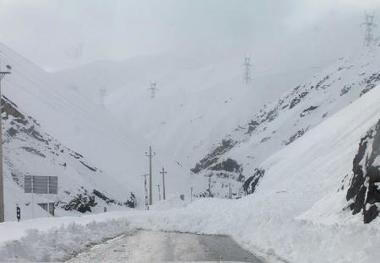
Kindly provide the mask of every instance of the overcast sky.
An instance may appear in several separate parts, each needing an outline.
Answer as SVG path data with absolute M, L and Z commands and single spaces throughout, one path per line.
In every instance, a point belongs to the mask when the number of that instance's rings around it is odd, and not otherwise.
M 0 41 L 46 69 L 51 70 L 75 66 L 92 61 L 105 59 L 120 60 L 135 56 L 164 53 L 173 54 L 195 53 L 200 50 L 217 54 L 252 54 L 262 60 L 279 50 L 300 50 L 305 53 L 321 51 L 328 52 L 348 52 L 363 43 L 363 29 L 361 25 L 365 11 L 374 11 L 378 16 L 378 21 L 380 25 L 380 14 L 378 10 L 380 0 L 0 0 Z

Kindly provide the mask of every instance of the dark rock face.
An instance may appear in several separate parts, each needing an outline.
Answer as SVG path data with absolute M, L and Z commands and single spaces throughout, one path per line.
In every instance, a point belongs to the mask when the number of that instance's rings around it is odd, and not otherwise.
M 61 207 L 67 211 L 70 211 L 75 210 L 81 212 L 81 213 L 92 212 L 92 208 L 96 206 L 97 204 L 95 201 L 95 196 L 88 193 L 87 190 L 84 190 L 83 193 L 79 193 L 75 196 L 68 202 Z
M 129 199 L 124 203 L 124 205 L 131 208 L 135 208 L 137 206 L 137 202 L 135 194 L 131 192 L 130 195 Z
M 346 94 L 351 90 L 352 86 L 350 85 L 346 85 L 348 84 L 344 85 L 345 86 L 341 89 L 340 96 L 342 96 Z
M 198 162 L 195 167 L 190 170 L 194 173 L 198 173 L 203 170 L 204 170 L 217 163 L 220 156 L 232 149 L 236 143 L 236 142 L 230 139 L 224 139 L 221 144 L 215 148 L 212 152 Z
M 255 191 L 260 179 L 264 176 L 265 172 L 265 170 L 263 169 L 258 169 L 256 168 L 253 175 L 251 176 L 244 182 L 243 187 L 245 194 L 253 194 Z
M 306 109 L 304 110 L 303 111 L 300 115 L 300 117 L 304 117 L 312 111 L 318 108 L 318 106 L 311 106 Z
M 369 223 L 379 215 L 380 211 L 380 134 L 380 119 L 376 126 L 372 129 L 361 139 L 358 151 L 353 162 L 353 175 L 347 192 L 346 199 L 350 202 L 349 207 L 354 215 L 362 211 L 365 223 Z
M 294 97 L 292 101 L 290 103 L 289 109 L 292 109 L 293 108 L 300 103 L 303 98 L 307 96 L 309 92 L 305 91 L 299 94 L 297 95 L 299 96 Z
M 242 167 L 234 160 L 229 158 L 209 168 L 210 170 L 219 171 L 225 171 L 230 172 L 241 173 L 242 171 Z
M 360 95 L 361 96 L 363 95 L 372 89 L 377 85 L 378 85 L 378 82 L 380 82 L 380 73 L 373 73 L 373 74 L 364 80 L 365 87 L 364 88 L 361 92 Z
M 305 134 L 307 132 L 308 128 L 304 129 L 302 129 L 298 131 L 293 135 L 286 141 L 285 140 L 284 145 L 288 145 L 295 141 L 295 140 L 299 138 Z

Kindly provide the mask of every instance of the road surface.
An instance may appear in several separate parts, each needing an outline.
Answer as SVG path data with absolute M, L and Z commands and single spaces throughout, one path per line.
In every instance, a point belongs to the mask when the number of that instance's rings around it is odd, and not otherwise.
M 249 252 L 243 249 L 234 241 L 229 236 L 211 235 L 201 235 L 172 232 L 138 231 L 133 234 L 126 234 L 93 247 L 89 250 L 66 262 L 73 263 L 102 262 L 142 262 L 146 263 L 151 262 L 159 262 L 172 261 L 182 262 L 197 261 L 216 261 L 245 262 L 264 263 L 259 259 Z

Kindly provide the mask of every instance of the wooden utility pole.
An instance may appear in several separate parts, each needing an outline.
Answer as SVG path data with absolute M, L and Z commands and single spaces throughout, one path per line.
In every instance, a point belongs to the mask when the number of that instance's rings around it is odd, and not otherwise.
M 148 211 L 149 209 L 148 195 L 147 180 L 147 176 L 150 174 L 146 174 L 142 175 L 144 176 L 144 192 L 145 196 L 144 197 L 145 207 Z
M 211 176 L 210 174 L 208 181 L 208 187 L 209 197 L 211 197 Z
M 145 152 L 145 154 L 149 159 L 149 205 L 152 205 L 152 159 L 155 155 L 156 154 L 152 152 L 152 148 L 153 147 L 149 146 L 149 152 Z
M 12 73 L 9 71 L 0 71 L 0 223 L 4 222 L 5 218 L 4 205 L 4 191 L 3 172 L 3 161 L 2 142 L 2 124 L 1 126 L 2 120 L 2 107 L 1 102 L 2 98 L 1 91 L 1 82 L 3 78 L 7 75 Z M 6 66 L 8 70 L 11 70 L 11 67 L 8 65 Z
M 162 188 L 163 192 L 163 200 L 166 200 L 166 196 L 165 183 L 165 174 L 167 174 L 167 170 L 166 172 L 164 168 L 161 169 L 163 170 L 159 173 L 162 175 L 162 184 L 163 190 Z

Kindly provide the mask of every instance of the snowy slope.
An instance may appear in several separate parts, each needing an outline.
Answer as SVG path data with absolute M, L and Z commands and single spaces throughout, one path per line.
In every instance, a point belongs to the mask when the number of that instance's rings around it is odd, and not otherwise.
M 348 207 L 351 209 L 353 214 L 358 214 L 360 211 L 363 215 L 363 219 L 365 223 L 369 223 L 377 218 L 379 214 L 380 191 L 379 187 L 380 175 L 380 118 L 378 123 L 368 131 L 366 135 L 362 138 L 356 155 L 353 162 L 353 168 L 350 177 L 349 186 L 347 192 L 346 198 L 350 203 Z
M 351 103 L 373 88 L 380 80 L 380 72 L 378 68 L 380 64 L 380 49 L 364 52 L 365 53 L 349 58 L 341 58 L 335 63 L 319 73 L 314 75 L 312 79 L 296 86 L 293 90 L 284 94 L 275 102 L 265 105 L 244 125 L 240 125 L 231 132 L 193 167 L 192 172 L 211 178 L 212 188 L 211 195 L 226 196 L 229 189 L 228 184 L 233 183 L 233 193 L 237 195 L 241 192 L 252 193 L 265 172 L 260 167 L 262 162 L 277 151 L 290 145 L 328 117 Z M 206 184 L 197 192 L 208 194 Z M 241 189 L 243 181 L 245 183 Z
M 140 202 L 143 198 L 143 180 L 139 175 L 145 171 L 145 158 L 137 158 L 134 153 L 139 150 L 143 154 L 144 149 L 132 133 L 122 129 L 114 119 L 102 108 L 87 99 L 74 89 L 68 89 L 66 84 L 58 81 L 35 65 L 15 53 L 1 44 L 1 62 L 3 66 L 8 64 L 12 66 L 12 74 L 3 80 L 3 92 L 7 99 L 8 119 L 3 115 L 3 134 L 6 141 L 4 145 L 6 201 L 7 219 L 14 219 L 16 202 L 22 207 L 23 216 L 27 218 L 32 216 L 31 196 L 22 194 L 23 175 L 54 175 L 59 177 L 59 197 L 48 196 L 47 198 L 35 196 L 34 209 L 34 216 L 45 215 L 36 204 L 40 199 L 66 203 L 73 199 L 77 194 L 92 195 L 94 189 L 98 190 L 109 198 L 124 202 L 129 198 L 130 192 L 135 192 Z M 96 201 L 101 209 L 104 205 L 104 197 L 98 194 Z
M 95 102 L 102 105 L 118 119 L 120 124 L 140 135 L 142 139 L 150 143 L 157 154 L 153 161 L 155 185 L 160 183 L 159 170 L 163 165 L 168 170 L 167 179 L 168 186 L 167 190 L 170 194 L 189 193 L 191 185 L 195 186 L 200 184 L 204 185 L 203 178 L 190 177 L 190 169 L 212 146 L 234 127 L 244 122 L 267 101 L 277 98 L 282 92 L 292 87 L 312 74 L 314 68 L 305 68 L 290 72 L 281 72 L 274 69 L 265 69 L 255 65 L 252 73 L 253 79 L 249 85 L 245 85 L 243 79 L 244 70 L 242 57 L 227 57 L 214 59 L 194 57 L 190 58 L 185 56 L 181 57 L 166 54 L 161 56 L 139 57 L 124 61 L 114 62 L 106 61 L 94 63 L 75 69 L 55 73 L 55 77 L 67 79 L 70 85 L 75 87 Z M 156 81 L 158 90 L 154 99 L 150 98 L 149 86 L 151 81 Z
M 128 197 L 127 193 L 120 194 L 123 190 L 113 180 L 106 180 L 108 175 L 92 164 L 80 154 L 64 146 L 57 140 L 43 131 L 39 123 L 33 118 L 22 113 L 18 107 L 5 97 L 2 102 L 3 108 L 3 124 L 5 128 L 3 139 L 5 171 L 6 182 L 5 187 L 6 220 L 16 220 L 15 208 L 17 204 L 21 209 L 23 219 L 48 215 L 36 204 L 41 203 L 55 202 L 56 208 L 55 215 L 60 215 L 73 213 L 89 208 L 91 212 L 103 211 L 103 207 L 115 206 L 120 207 L 125 206 L 121 200 L 126 201 Z M 24 194 L 24 177 L 27 175 L 49 176 L 53 175 L 58 177 L 59 188 L 58 195 Z M 96 205 L 88 206 L 89 198 L 95 196 Z M 74 201 L 80 201 L 82 205 L 75 205 Z M 122 199 L 114 200 L 115 196 Z
M 79 220 L 77 225 L 72 225 L 73 218 L 61 218 L 54 220 L 35 220 L 23 222 L 18 225 L 12 222 L 0 227 L 0 231 L 7 231 L 6 225 L 9 229 L 10 237 L 2 239 L 4 245 L 0 247 L 0 255 L 8 259 L 14 259 L 16 254 L 28 260 L 55 260 L 65 258 L 81 250 L 90 242 L 99 242 L 99 236 L 107 237 L 136 229 L 145 229 L 214 234 L 229 234 L 244 247 L 272 262 L 316 263 L 320 262 L 335 263 L 352 262 L 365 263 L 376 262 L 380 255 L 377 248 L 380 241 L 380 227 L 378 218 L 369 226 L 363 224 L 361 216 L 352 216 L 350 211 L 346 209 L 346 190 L 341 190 L 342 184 L 345 184 L 362 137 L 380 120 L 380 87 L 378 86 L 351 104 L 329 117 L 319 125 L 313 128 L 301 138 L 270 157 L 261 164 L 266 171 L 255 194 L 236 200 L 200 199 L 184 207 L 160 211 L 134 211 L 119 213 L 109 213 L 94 217 L 84 217 Z M 46 247 L 43 254 L 39 247 Z M 78 246 L 71 246 L 72 242 L 77 242 Z M 89 234 L 78 236 L 77 232 Z M 27 233 L 26 229 L 36 229 Z M 17 251 L 29 251 L 29 253 L 21 253 Z M 91 234 L 93 229 L 96 235 Z

